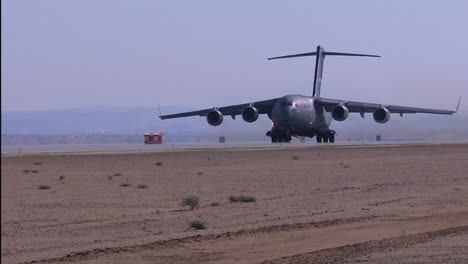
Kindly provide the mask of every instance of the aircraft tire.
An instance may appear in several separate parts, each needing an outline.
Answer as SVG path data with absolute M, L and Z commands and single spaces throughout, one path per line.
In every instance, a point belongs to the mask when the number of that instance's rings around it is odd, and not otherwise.
M 322 143 L 322 136 L 320 135 L 316 135 L 316 139 L 317 143 Z
M 329 142 L 332 143 L 334 143 L 335 139 L 335 134 L 330 134 L 329 138 Z
M 271 137 L 271 142 L 274 143 L 278 143 L 278 138 L 273 134 Z
M 329 142 L 329 138 L 327 134 L 326 136 L 323 137 L 323 141 L 324 143 L 328 143 Z

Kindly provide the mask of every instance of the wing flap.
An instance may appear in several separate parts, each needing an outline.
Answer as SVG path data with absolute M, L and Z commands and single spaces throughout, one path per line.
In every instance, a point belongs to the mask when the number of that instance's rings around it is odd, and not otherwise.
M 165 115 L 161 115 L 159 116 L 161 120 L 168 119 L 177 118 L 193 116 L 203 116 L 207 114 L 211 109 L 205 109 L 203 110 L 194 111 L 188 112 L 184 112 L 175 114 Z
M 279 98 L 274 98 L 276 99 L 271 99 L 257 102 L 234 105 L 220 107 L 216 107 L 207 109 L 200 110 L 188 112 L 179 113 L 167 115 L 161 115 L 160 118 L 161 120 L 168 119 L 185 117 L 196 116 L 206 116 L 210 110 L 216 109 L 220 111 L 224 115 L 238 115 L 242 114 L 242 112 L 246 107 L 251 105 L 257 108 L 260 114 L 266 114 L 271 113 L 272 108 L 278 99 Z
M 323 98 L 316 98 L 316 100 L 323 105 L 326 111 L 331 111 L 334 106 L 341 104 L 346 106 L 350 112 L 359 113 L 372 113 L 377 109 L 381 107 L 386 107 L 391 113 L 408 114 L 420 113 L 437 114 L 452 115 L 457 111 L 449 110 L 422 108 L 405 106 L 391 105 L 384 105 L 380 104 L 363 102 L 342 100 L 337 99 Z

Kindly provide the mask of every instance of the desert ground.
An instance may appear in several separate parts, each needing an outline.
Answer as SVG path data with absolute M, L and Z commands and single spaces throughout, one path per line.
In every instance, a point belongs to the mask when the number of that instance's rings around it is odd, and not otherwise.
M 324 146 L 277 148 L 243 148 L 184 150 L 156 152 L 108 153 L 65 153 L 2 155 L 1 181 L 1 229 L 1 263 L 46 263 L 50 262 L 87 263 L 450 263 L 468 263 L 468 144 L 356 146 Z M 189 195 L 199 196 L 201 206 L 192 210 L 180 202 Z M 255 196 L 256 202 L 229 202 L 230 195 Z M 205 229 L 197 230 L 189 226 L 195 219 L 205 223 Z

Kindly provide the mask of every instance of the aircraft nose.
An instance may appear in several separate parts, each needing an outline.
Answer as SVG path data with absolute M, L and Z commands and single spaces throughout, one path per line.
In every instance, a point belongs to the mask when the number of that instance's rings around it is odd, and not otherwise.
M 283 107 L 282 108 L 281 114 L 284 120 L 289 123 L 293 118 L 294 120 L 295 115 L 294 114 L 295 110 L 292 104 L 291 102 L 291 104 L 287 104 Z
M 292 108 L 293 107 L 289 105 L 285 105 L 282 109 L 282 112 L 285 114 L 289 115 L 291 112 Z

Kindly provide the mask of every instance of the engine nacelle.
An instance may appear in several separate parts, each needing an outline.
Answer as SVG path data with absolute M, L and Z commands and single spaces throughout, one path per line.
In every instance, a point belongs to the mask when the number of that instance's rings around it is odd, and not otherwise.
M 207 119 L 208 124 L 213 125 L 211 126 L 216 126 L 220 125 L 223 121 L 223 114 L 218 110 L 214 109 L 209 111 L 206 117 Z
M 245 108 L 242 113 L 242 117 L 244 121 L 251 123 L 257 120 L 259 115 L 259 113 L 258 109 L 252 106 L 249 106 Z
M 347 107 L 343 105 L 337 105 L 332 109 L 331 113 L 334 120 L 339 121 L 343 121 L 348 118 L 349 114 L 349 111 Z
M 383 107 L 382 108 L 378 108 L 373 114 L 373 117 L 376 122 L 382 124 L 388 122 L 390 118 L 390 112 L 387 108 Z

